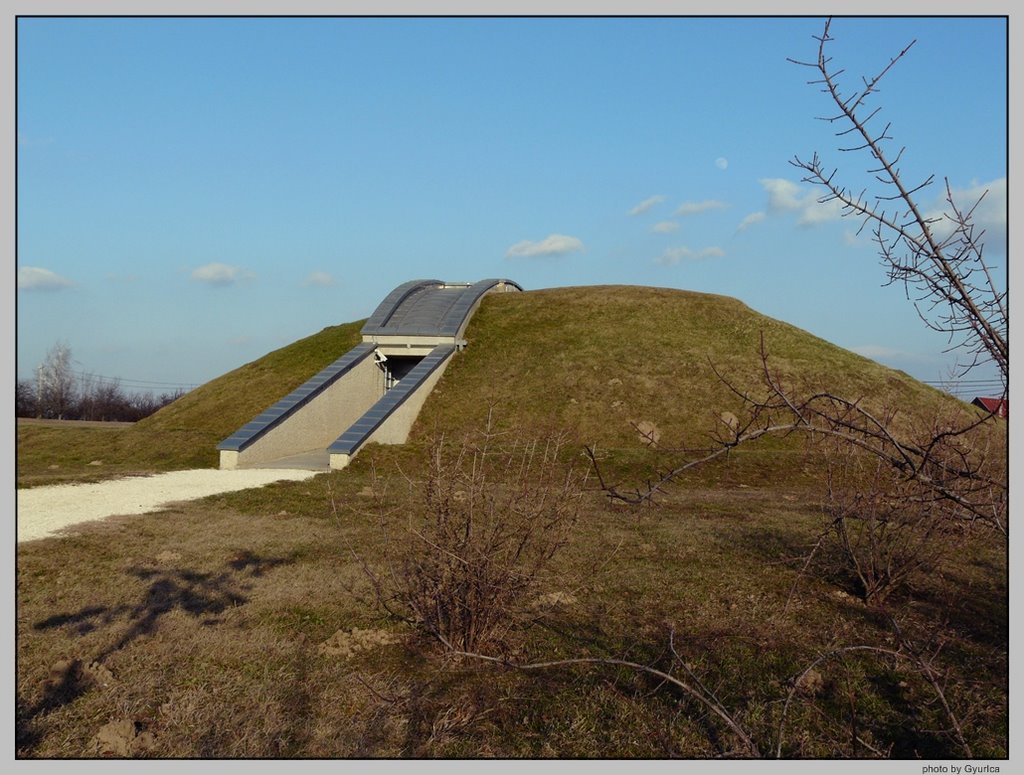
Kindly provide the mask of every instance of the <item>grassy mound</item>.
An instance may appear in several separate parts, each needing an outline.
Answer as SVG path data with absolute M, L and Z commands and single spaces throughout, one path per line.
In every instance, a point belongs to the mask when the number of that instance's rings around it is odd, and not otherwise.
M 500 422 L 521 426 L 570 429 L 581 443 L 595 444 L 610 455 L 613 464 L 651 463 L 634 425 L 646 421 L 656 427 L 663 447 L 701 447 L 726 410 L 740 414 L 739 402 L 714 371 L 743 388 L 757 387 L 760 339 L 763 334 L 773 370 L 795 388 L 826 388 L 877 408 L 898 407 L 908 417 L 962 404 L 898 371 L 889 369 L 777 320 L 765 317 L 732 298 L 677 290 L 624 286 L 593 286 L 487 296 L 468 328 L 469 347 L 454 360 L 422 411 L 412 436 L 413 446 L 438 433 L 457 434 L 481 427 L 490 408 Z M 216 444 L 360 341 L 361 321 L 327 328 L 209 382 L 131 428 L 116 431 L 27 427 L 19 429 L 19 484 L 101 477 L 110 474 L 218 465 Z M 778 461 L 777 452 L 797 449 L 794 443 L 772 440 L 740 453 Z M 779 465 L 755 467 L 762 477 L 778 475 Z
M 137 424 L 135 431 L 140 435 L 160 434 L 170 436 L 181 433 L 200 433 L 212 440 L 214 446 L 268 407 L 293 390 L 361 341 L 360 332 L 363 320 L 328 328 L 269 354 L 209 382 Z M 216 465 L 217 455 L 209 449 L 193 451 L 198 454 L 204 453 L 209 465 Z M 181 450 L 175 454 L 190 454 L 193 450 Z
M 500 422 L 544 428 L 569 428 L 580 441 L 604 450 L 612 467 L 627 471 L 643 460 L 649 468 L 653 455 L 642 453 L 644 445 L 636 426 L 655 427 L 663 449 L 707 447 L 709 434 L 720 428 L 724 411 L 742 416 L 742 403 L 723 380 L 758 395 L 761 374 L 760 345 L 763 336 L 771 370 L 795 391 L 829 390 L 878 411 L 896 407 L 907 419 L 965 408 L 963 403 L 900 372 L 883 366 L 783 322 L 759 314 L 734 298 L 667 289 L 616 286 L 564 288 L 488 297 L 468 328 L 469 347 L 451 364 L 423 410 L 414 431 L 413 440 L 442 433 L 457 434 L 482 426 L 489 410 Z M 746 460 L 746 476 L 762 482 L 782 474 L 799 475 L 797 461 L 779 453 L 802 450 L 799 440 L 767 439 L 736 452 L 733 463 Z

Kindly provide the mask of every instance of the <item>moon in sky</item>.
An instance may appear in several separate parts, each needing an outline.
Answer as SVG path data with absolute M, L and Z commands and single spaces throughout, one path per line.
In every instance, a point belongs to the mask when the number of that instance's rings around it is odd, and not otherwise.
M 725 157 L 720 157 L 715 160 L 715 166 L 722 170 L 727 169 L 728 165 L 728 161 Z

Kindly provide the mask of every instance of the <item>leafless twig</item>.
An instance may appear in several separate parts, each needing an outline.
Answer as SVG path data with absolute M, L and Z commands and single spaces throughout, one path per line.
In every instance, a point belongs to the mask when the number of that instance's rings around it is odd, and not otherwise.
M 905 148 L 892 155 L 887 151 L 889 124 L 879 132 L 868 127 L 880 109 L 864 114 L 865 102 L 878 91 L 879 81 L 912 49 L 912 41 L 873 78 L 863 80 L 863 88 L 846 94 L 838 83 L 843 71 L 834 69 L 825 47 L 832 41 L 829 19 L 819 40 L 817 59 L 813 62 L 790 61 L 816 70 L 819 77 L 809 83 L 821 85 L 839 112 L 822 119 L 840 126 L 837 136 L 858 135 L 860 143 L 839 149 L 844 152 L 868 152 L 873 166 L 868 170 L 882 188 L 880 194 L 855 193 L 837 180 L 837 169 L 828 170 L 817 152 L 808 160 L 795 157 L 791 163 L 806 173 L 804 181 L 823 187 L 826 192 L 818 201 L 822 204 L 835 201 L 841 205 L 844 215 L 862 219 L 861 230 L 870 225 L 890 282 L 901 282 L 923 321 L 930 328 L 948 335 L 952 349 L 964 348 L 971 359 L 963 366 L 962 375 L 983 360 L 994 362 L 1003 378 L 1004 395 L 1008 384 L 1008 324 L 1006 291 L 995 282 L 989 264 L 983 256 L 983 232 L 974 232 L 973 215 L 984 194 L 967 209 L 955 203 L 949 180 L 945 180 L 947 211 L 942 217 L 927 216 L 914 198 L 933 181 L 934 175 L 915 185 L 905 184 L 898 167 Z M 943 238 L 942 229 L 950 230 Z

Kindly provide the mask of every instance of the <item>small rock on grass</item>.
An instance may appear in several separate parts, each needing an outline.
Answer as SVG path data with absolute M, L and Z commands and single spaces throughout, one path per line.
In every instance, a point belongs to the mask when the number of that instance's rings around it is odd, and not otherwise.
M 655 423 L 646 420 L 635 423 L 635 427 L 643 442 L 649 445 L 657 445 L 661 437 L 661 432 Z

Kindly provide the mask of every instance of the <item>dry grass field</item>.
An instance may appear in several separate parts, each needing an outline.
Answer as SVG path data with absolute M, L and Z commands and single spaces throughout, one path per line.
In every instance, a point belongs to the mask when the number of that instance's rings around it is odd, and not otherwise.
M 568 290 L 488 298 L 470 328 L 471 345 L 449 368 L 405 448 L 371 446 L 345 471 L 173 505 L 160 513 L 110 519 L 17 548 L 17 751 L 19 758 L 136 757 L 140 758 L 537 757 L 716 758 L 721 757 L 994 759 L 1008 756 L 1008 577 L 1006 539 L 977 524 L 932 535 L 928 556 L 879 603 L 868 605 L 841 552 L 824 493 L 822 457 L 791 438 L 748 447 L 684 477 L 652 506 L 615 506 L 583 475 L 589 465 L 581 444 L 596 443 L 610 477 L 640 483 L 659 457 L 641 444 L 631 420 L 657 422 L 665 439 L 693 445 L 723 406 L 719 386 L 702 371 L 698 341 L 736 374 L 756 365 L 757 314 L 717 297 L 645 293 L 643 316 L 598 291 Z M 286 349 L 218 380 L 134 427 L 114 430 L 19 427 L 18 486 L 194 466 L 218 440 L 334 357 L 359 327 L 327 329 L 335 348 L 304 339 L 304 357 Z M 777 355 L 795 380 L 833 379 L 880 402 L 951 401 L 902 376 L 772 321 Z M 573 435 L 562 456 L 541 474 L 516 477 L 514 465 L 482 483 L 457 465 L 437 474 L 440 451 L 453 460 L 465 435 L 480 428 L 488 410 L 532 439 L 564 427 Z M 442 616 L 445 634 L 476 632 L 464 654 L 442 644 L 430 616 Z M 226 409 L 237 378 L 264 391 L 241 409 Z M 634 339 L 619 336 L 632 320 Z
M 526 671 L 450 654 L 414 627 L 390 617 L 380 606 L 362 562 L 380 562 L 387 541 L 410 541 L 409 534 L 383 532 L 369 469 L 355 470 L 189 503 L 158 514 L 120 519 L 18 548 L 18 753 L 26 757 L 135 756 L 172 757 L 713 757 L 744 754 L 733 733 L 706 706 L 652 676 L 614 665 L 580 665 Z M 825 653 L 856 646 L 895 646 L 885 612 L 867 607 L 827 567 L 803 569 L 801 559 L 823 526 L 813 490 L 751 487 L 737 481 L 730 486 L 681 488 L 658 507 L 628 512 L 589 492 L 569 544 L 525 595 L 508 631 L 488 652 L 519 664 L 580 657 L 626 659 L 682 675 L 669 640 L 688 667 L 769 754 L 776 748 L 786 698 L 797 676 Z M 977 758 L 1007 755 L 1007 610 L 1005 553 L 983 535 L 965 535 L 940 573 L 924 572 L 891 603 L 905 632 L 937 655 L 935 665 Z M 787 710 L 781 753 L 788 757 L 962 757 L 934 691 L 915 666 L 882 653 L 849 651 L 817 664 Z M 388 507 L 417 508 L 402 476 L 387 489 Z

